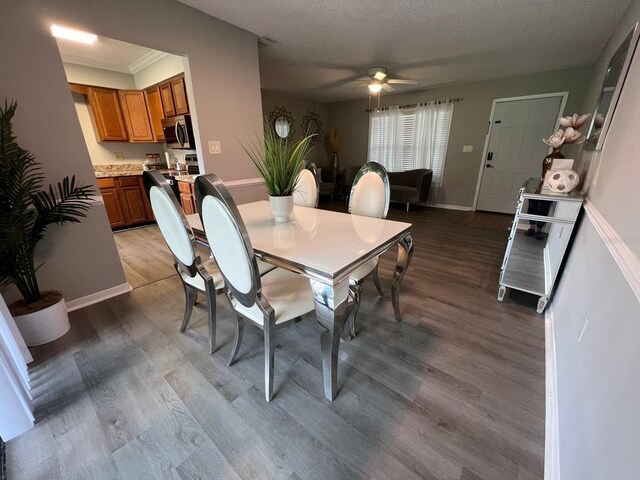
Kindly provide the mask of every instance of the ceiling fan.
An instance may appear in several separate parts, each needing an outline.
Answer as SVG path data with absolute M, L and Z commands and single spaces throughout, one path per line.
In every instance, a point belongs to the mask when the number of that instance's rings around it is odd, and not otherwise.
M 419 82 L 415 80 L 411 80 L 395 78 L 389 78 L 386 67 L 373 67 L 368 69 L 368 78 L 362 78 L 367 82 L 355 88 L 365 87 L 366 86 L 371 94 L 376 94 L 383 90 L 386 92 L 392 92 L 397 90 L 390 84 L 410 85 L 414 85 Z

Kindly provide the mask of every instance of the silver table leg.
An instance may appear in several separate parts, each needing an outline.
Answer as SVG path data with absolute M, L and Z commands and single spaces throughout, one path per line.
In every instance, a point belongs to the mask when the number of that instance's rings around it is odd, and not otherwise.
M 324 393 L 326 398 L 333 401 L 337 392 L 337 370 L 339 346 L 344 325 L 349 287 L 348 278 L 335 285 L 329 285 L 315 280 L 311 281 L 317 321 L 325 330 L 321 336 L 321 341 L 324 387 Z
M 392 302 L 396 321 L 401 321 L 401 316 L 399 298 L 400 288 L 402 281 L 410 262 L 413 252 L 413 240 L 411 235 L 406 235 L 398 244 L 398 257 L 396 266 L 394 270 L 392 285 Z

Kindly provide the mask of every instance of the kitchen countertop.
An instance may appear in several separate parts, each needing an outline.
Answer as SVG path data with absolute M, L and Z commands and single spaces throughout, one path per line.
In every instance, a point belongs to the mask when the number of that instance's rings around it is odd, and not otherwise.
M 94 165 L 94 171 L 96 178 L 122 177 L 127 176 L 135 176 L 142 175 L 144 170 L 141 164 L 119 164 L 115 165 Z M 156 170 L 163 174 L 170 174 L 180 181 L 192 183 L 194 182 L 197 175 L 191 175 L 186 173 L 186 171 L 181 171 L 173 169 L 162 168 Z

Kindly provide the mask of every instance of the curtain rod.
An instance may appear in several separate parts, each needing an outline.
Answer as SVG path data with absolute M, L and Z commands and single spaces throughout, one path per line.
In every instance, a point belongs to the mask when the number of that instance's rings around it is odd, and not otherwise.
M 397 106 L 400 109 L 415 108 L 420 105 L 429 104 L 438 104 L 455 103 L 463 101 L 463 98 L 455 98 L 453 99 L 441 99 L 428 101 L 415 104 L 410 104 Z M 365 109 L 365 112 L 369 112 L 387 110 L 393 106 L 385 106 L 387 107 L 371 108 Z

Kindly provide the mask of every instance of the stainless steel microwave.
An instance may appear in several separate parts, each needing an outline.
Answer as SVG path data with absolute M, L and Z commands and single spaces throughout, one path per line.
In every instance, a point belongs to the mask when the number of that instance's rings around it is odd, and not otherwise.
M 190 115 L 183 115 L 166 118 L 162 120 L 162 126 L 165 139 L 165 143 L 168 148 L 175 149 L 195 149 L 195 143 Z

